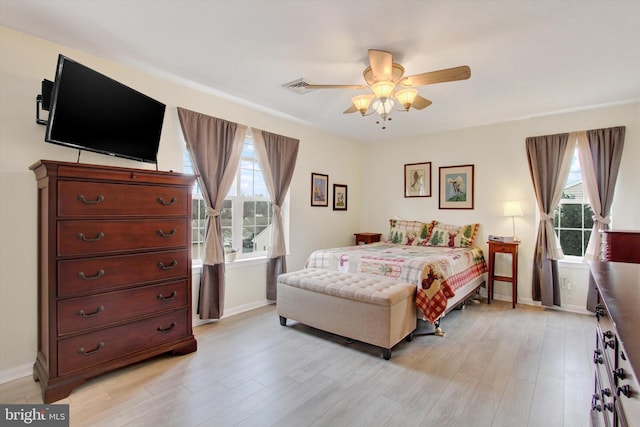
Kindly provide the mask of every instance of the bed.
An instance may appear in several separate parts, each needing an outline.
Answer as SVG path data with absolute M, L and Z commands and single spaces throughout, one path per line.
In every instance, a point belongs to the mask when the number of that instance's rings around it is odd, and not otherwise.
M 419 317 L 438 326 L 440 318 L 474 294 L 485 281 L 485 275 L 487 268 L 482 250 L 472 245 L 480 225 L 474 224 L 460 226 L 447 224 L 436 221 L 428 222 L 396 220 L 390 220 L 390 230 L 386 241 L 372 244 L 319 250 L 312 253 L 306 262 L 306 267 L 333 270 L 359 274 L 378 275 L 416 284 L 417 288 L 415 303 L 418 309 Z

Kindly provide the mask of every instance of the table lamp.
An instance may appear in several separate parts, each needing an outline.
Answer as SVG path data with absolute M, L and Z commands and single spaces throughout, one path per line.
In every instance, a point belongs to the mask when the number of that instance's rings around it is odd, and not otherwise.
M 506 201 L 505 204 L 503 216 L 508 217 L 512 217 L 513 235 L 515 243 L 520 240 L 516 237 L 515 226 L 515 216 L 523 216 L 523 213 L 519 201 Z

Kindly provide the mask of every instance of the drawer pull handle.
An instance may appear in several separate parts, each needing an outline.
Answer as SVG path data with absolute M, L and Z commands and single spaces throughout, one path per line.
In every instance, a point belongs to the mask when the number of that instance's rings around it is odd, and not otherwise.
M 163 198 L 162 197 L 158 197 L 157 200 L 160 204 L 165 206 L 174 205 L 176 202 L 177 204 L 177 198 L 172 198 L 169 202 L 165 202 Z
M 163 263 L 164 262 L 159 262 L 158 265 L 158 267 L 164 270 L 168 270 L 172 269 L 178 265 L 178 262 L 179 261 L 175 260 L 170 264 L 165 266 Z
M 95 280 L 101 278 L 105 273 L 106 272 L 102 269 L 101 269 L 93 276 L 86 276 L 84 272 L 80 272 L 78 273 L 78 277 L 84 280 Z
M 85 351 L 84 347 L 82 347 L 78 349 L 78 353 L 84 356 L 88 356 L 96 353 L 101 350 L 104 346 L 104 342 L 100 342 L 97 347 L 93 350 L 89 351 Z
M 170 237 L 174 236 L 177 232 L 178 231 L 174 228 L 169 233 L 165 233 L 161 230 L 158 230 L 157 233 L 160 237 Z
M 597 393 L 592 395 L 592 400 L 591 407 L 593 412 L 594 410 L 600 412 L 602 411 L 602 409 L 601 405 L 598 404 L 599 399 L 600 401 L 600 397 Z
M 629 385 L 625 385 L 623 386 L 617 387 L 617 395 L 620 396 L 621 394 L 629 398 L 631 397 L 631 389 Z
M 612 340 L 606 341 L 604 343 L 604 348 L 607 349 L 605 348 L 609 347 L 613 349 L 615 344 L 615 340 L 611 339 Z
M 623 368 L 618 368 L 614 370 L 613 371 L 614 378 L 625 379 L 626 376 Z
M 97 199 L 95 200 L 87 200 L 84 195 L 81 194 L 77 196 L 77 199 L 83 203 L 88 205 L 92 205 L 100 203 L 105 199 L 103 195 L 98 195 Z
M 603 333 L 604 338 L 611 339 L 609 338 L 613 338 L 613 332 L 609 330 Z
M 163 329 L 163 328 L 159 326 L 157 327 L 157 331 L 163 333 L 168 333 L 172 331 L 177 325 L 174 321 L 169 328 Z
M 598 350 L 594 350 L 593 361 L 594 364 L 602 364 L 603 362 L 603 358 L 600 356 L 601 352 L 599 349 Z
M 79 310 L 78 313 L 78 315 L 83 317 L 85 318 L 89 318 L 94 317 L 101 313 L 103 310 L 104 312 L 104 306 L 99 306 L 95 311 L 91 313 L 87 313 L 83 310 Z
M 613 403 L 609 402 L 610 403 L 605 403 L 603 406 L 604 410 L 608 410 L 608 411 L 612 412 L 614 411 L 614 407 Z
M 104 236 L 105 236 L 103 232 L 99 232 L 97 236 L 94 238 L 90 238 L 86 237 L 83 233 L 79 233 L 77 234 L 77 238 L 86 242 L 93 242 L 101 240 Z
M 157 299 L 160 301 L 169 301 L 175 299 L 177 295 L 177 291 L 173 291 L 170 295 L 166 297 L 162 294 L 158 294 Z

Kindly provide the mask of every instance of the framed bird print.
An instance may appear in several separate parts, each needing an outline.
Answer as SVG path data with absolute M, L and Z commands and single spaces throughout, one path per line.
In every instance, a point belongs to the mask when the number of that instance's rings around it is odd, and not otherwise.
M 404 198 L 415 197 L 431 197 L 431 162 L 404 164 L 404 183 L 405 191 Z
M 439 167 L 439 209 L 474 209 L 474 165 L 461 165 L 455 166 Z

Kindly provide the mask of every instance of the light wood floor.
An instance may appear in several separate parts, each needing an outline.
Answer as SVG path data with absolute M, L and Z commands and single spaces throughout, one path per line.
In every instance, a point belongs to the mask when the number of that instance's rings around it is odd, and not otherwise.
M 69 403 L 72 426 L 350 426 L 545 426 L 587 426 L 593 375 L 591 359 L 595 334 L 595 317 L 522 306 L 512 310 L 510 303 L 497 301 L 491 304 L 469 304 L 466 309 L 450 313 L 442 322 L 446 337 L 419 336 L 394 348 L 391 360 L 386 362 L 378 349 L 318 331 L 291 321 L 287 327 L 280 327 L 274 305 L 194 328 L 199 347 L 197 352 L 186 356 L 164 356 L 98 377 L 75 389 L 69 397 L 56 403 Z M 4 403 L 42 403 L 38 385 L 29 377 L 0 385 L 0 401 Z

